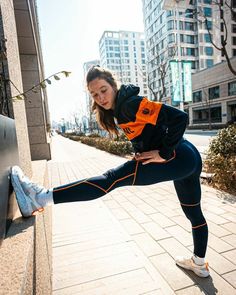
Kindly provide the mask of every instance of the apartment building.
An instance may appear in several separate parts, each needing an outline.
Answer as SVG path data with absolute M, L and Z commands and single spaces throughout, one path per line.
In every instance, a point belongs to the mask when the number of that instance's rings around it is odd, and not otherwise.
M 105 67 L 113 71 L 116 75 L 118 79 L 121 83 L 126 84 L 131 83 L 140 87 L 140 95 L 146 95 L 148 94 L 146 59 L 146 52 L 145 45 L 144 34 L 139 32 L 125 31 L 105 31 L 100 39 L 99 44 L 99 50 L 100 54 L 101 66 Z
M 226 48 L 230 58 L 236 55 L 236 24 L 231 15 L 230 9 L 225 5 L 222 10 L 211 0 L 189 0 L 185 10 L 184 11 L 170 10 L 163 10 L 163 3 L 166 1 L 158 0 L 143 0 L 143 10 L 145 33 L 147 52 L 147 66 L 149 84 L 156 93 L 159 98 L 163 90 L 160 71 L 160 67 L 164 64 L 166 69 L 165 81 L 166 93 L 164 101 L 170 100 L 171 95 L 173 90 L 171 73 L 169 65 L 169 60 L 187 61 L 191 62 L 192 73 L 208 68 L 225 60 L 220 51 L 211 44 L 211 38 L 217 46 L 220 46 L 221 39 L 224 38 L 225 30 L 223 19 L 227 27 L 228 35 Z M 207 18 L 207 24 L 203 21 Z

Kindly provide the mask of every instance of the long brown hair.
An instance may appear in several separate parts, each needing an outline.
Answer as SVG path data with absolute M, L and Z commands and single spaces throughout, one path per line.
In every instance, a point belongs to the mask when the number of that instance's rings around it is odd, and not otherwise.
M 110 133 L 114 133 L 114 134 L 118 135 L 119 132 L 114 120 L 113 110 L 106 110 L 100 106 L 94 101 L 93 100 L 92 108 L 92 112 L 93 110 L 96 114 L 96 118 L 99 125 L 104 129 Z M 92 66 L 88 71 L 86 77 L 87 89 L 88 87 L 90 82 L 98 78 L 98 79 L 102 79 L 109 83 L 116 93 L 118 90 L 118 84 L 112 72 L 99 66 Z

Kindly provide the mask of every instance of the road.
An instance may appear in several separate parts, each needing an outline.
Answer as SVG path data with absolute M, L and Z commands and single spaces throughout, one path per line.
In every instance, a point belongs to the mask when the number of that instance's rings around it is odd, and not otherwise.
M 204 159 L 204 154 L 205 154 L 209 147 L 209 145 L 212 139 L 215 138 L 217 132 L 215 131 L 210 131 L 192 130 L 194 131 L 187 130 L 185 133 L 184 137 L 188 140 L 195 145 L 201 154 Z

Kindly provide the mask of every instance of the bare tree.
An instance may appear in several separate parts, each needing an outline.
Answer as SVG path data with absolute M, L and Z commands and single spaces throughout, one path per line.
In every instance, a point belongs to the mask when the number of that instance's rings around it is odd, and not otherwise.
M 208 32 L 209 36 L 210 42 L 214 47 L 216 49 L 221 52 L 222 57 L 225 57 L 227 63 L 230 70 L 233 75 L 236 75 L 236 69 L 233 68 L 229 54 L 227 50 L 227 42 L 230 35 L 228 32 L 229 29 L 227 25 L 225 15 L 227 12 L 231 15 L 231 19 L 235 21 L 236 21 L 236 6 L 234 6 L 234 1 L 230 0 L 226 0 L 224 1 L 220 0 L 216 0 L 212 2 L 218 10 L 222 21 L 222 25 L 223 35 L 221 35 L 220 45 L 212 38 L 210 22 L 209 21 L 201 8 L 196 13 L 197 20 L 201 23 L 205 24 L 205 26 Z
M 154 68 L 154 71 L 157 71 L 157 75 L 160 77 L 161 85 L 161 91 L 159 96 L 157 91 L 155 93 L 152 81 L 149 76 L 147 77 L 148 83 L 148 87 L 154 97 L 154 101 L 159 101 L 160 103 L 165 96 L 166 98 L 166 92 L 165 81 L 168 70 L 170 63 L 171 60 L 175 57 L 177 49 L 177 46 L 175 42 L 172 46 L 168 45 L 166 49 L 161 52 L 157 51 L 156 47 L 151 50 L 153 52 L 149 52 L 152 68 Z M 143 71 L 141 69 L 141 72 L 144 78 L 144 76 Z

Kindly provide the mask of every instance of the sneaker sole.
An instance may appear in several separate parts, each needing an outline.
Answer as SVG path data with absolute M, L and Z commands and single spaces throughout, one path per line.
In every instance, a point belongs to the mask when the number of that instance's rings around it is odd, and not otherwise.
M 209 272 L 205 273 L 201 273 L 199 272 L 194 268 L 190 266 L 189 267 L 185 265 L 180 264 L 182 263 L 176 262 L 177 265 L 182 268 L 188 270 L 190 270 L 196 274 L 197 276 L 206 278 L 207 277 L 211 274 Z

